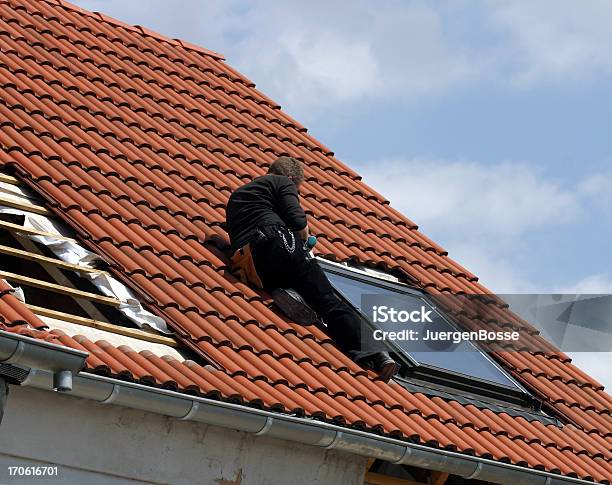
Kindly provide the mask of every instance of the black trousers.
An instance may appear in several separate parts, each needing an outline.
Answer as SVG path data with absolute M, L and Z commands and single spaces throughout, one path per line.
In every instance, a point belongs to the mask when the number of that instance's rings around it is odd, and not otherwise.
M 291 288 L 298 292 L 306 302 L 318 315 L 326 325 L 330 336 L 342 351 L 354 359 L 362 358 L 377 352 L 371 334 L 367 327 L 363 327 L 362 317 L 343 300 L 338 297 L 327 277 L 315 259 L 308 258 L 301 239 L 284 226 L 265 226 L 258 229 L 258 237 L 250 243 L 255 267 L 266 290 L 271 291 L 277 288 Z

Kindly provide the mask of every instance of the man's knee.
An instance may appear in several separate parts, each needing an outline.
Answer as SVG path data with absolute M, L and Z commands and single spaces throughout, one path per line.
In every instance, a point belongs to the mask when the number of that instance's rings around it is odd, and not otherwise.
M 329 292 L 324 294 L 320 294 L 318 297 L 317 305 L 320 309 L 315 309 L 319 315 L 325 319 L 338 319 L 339 317 L 343 317 L 354 312 L 348 305 L 332 292 Z

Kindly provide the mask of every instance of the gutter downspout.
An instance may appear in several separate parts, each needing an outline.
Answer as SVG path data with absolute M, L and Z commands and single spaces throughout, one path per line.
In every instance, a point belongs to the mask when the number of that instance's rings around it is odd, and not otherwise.
M 257 436 L 266 436 L 346 452 L 399 464 L 404 464 L 448 473 L 466 478 L 482 480 L 501 484 L 526 485 L 548 485 L 593 484 L 593 482 L 449 451 L 437 449 L 305 418 L 283 415 L 230 403 L 212 400 L 104 377 L 83 372 L 74 377 L 71 395 L 96 401 L 102 404 L 112 404 L 173 417 L 182 420 L 194 421 L 251 433 Z M 52 375 L 44 370 L 32 369 L 22 385 L 47 390 L 52 388 Z
M 1 425 L 4 414 L 4 410 L 5 408 L 8 395 L 8 385 L 5 378 L 4 377 L 0 377 L 0 423 Z

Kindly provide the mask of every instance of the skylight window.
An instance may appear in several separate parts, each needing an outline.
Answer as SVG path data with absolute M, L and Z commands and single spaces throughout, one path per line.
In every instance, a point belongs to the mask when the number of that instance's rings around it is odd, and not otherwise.
M 385 340 L 386 346 L 402 364 L 401 377 L 412 379 L 478 396 L 522 404 L 528 404 L 532 399 L 521 386 L 472 342 L 464 340 L 458 343 L 441 343 L 419 340 L 397 340 Z M 458 332 L 458 328 L 432 304 L 425 293 L 402 284 L 375 277 L 364 272 L 356 271 L 320 260 L 321 265 L 336 290 L 363 315 L 366 320 L 379 337 L 391 327 L 377 322 L 369 305 L 367 311 L 362 308 L 363 303 L 375 295 L 384 297 L 386 304 L 409 314 L 413 312 L 414 317 L 419 318 L 424 311 L 431 323 L 426 323 L 427 327 L 438 332 Z M 395 328 L 410 328 L 410 321 Z

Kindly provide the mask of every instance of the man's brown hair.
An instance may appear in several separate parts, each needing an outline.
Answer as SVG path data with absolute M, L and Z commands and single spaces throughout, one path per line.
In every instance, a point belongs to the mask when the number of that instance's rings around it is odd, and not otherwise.
M 286 156 L 283 156 L 276 159 L 269 167 L 268 174 L 283 175 L 289 177 L 298 187 L 304 180 L 304 172 L 302 163 L 298 160 L 294 158 Z

